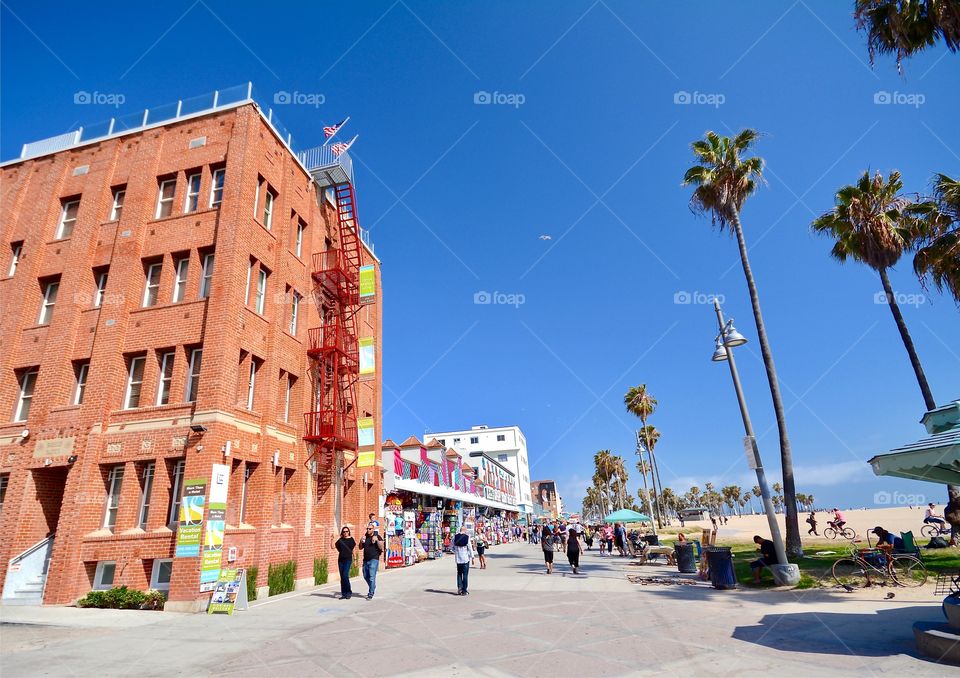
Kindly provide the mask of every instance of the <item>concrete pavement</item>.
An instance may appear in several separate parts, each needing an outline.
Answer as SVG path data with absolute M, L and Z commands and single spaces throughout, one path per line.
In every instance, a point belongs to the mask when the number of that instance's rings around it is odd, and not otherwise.
M 673 568 L 631 567 L 624 558 L 600 558 L 595 550 L 583 554 L 581 575 L 572 575 L 560 553 L 554 575 L 546 576 L 539 547 L 519 543 L 489 550 L 487 570 L 470 569 L 470 597 L 455 596 L 455 569 L 452 557 L 380 574 L 376 599 L 338 600 L 338 584 L 261 601 L 231 617 L 147 612 L 8 607 L 0 608 L 0 663 L 4 677 L 122 675 L 326 676 L 433 675 L 536 676 L 611 675 L 706 672 L 710 675 L 744 675 L 815 671 L 820 675 L 879 674 L 944 675 L 958 670 L 916 657 L 911 628 L 912 621 L 941 619 L 938 601 L 866 600 L 832 592 L 720 591 L 704 586 L 642 586 L 628 582 L 626 574 L 672 573 Z M 362 579 L 356 579 L 354 592 L 366 592 Z

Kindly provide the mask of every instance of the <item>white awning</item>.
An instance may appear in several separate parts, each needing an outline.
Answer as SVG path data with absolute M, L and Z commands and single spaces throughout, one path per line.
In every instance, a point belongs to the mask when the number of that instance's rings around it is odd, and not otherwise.
M 485 506 L 505 511 L 516 512 L 520 509 L 516 506 L 510 505 L 465 493 L 453 488 L 442 486 L 437 486 L 432 483 L 422 483 L 418 480 L 395 478 L 394 487 L 399 490 L 463 502 L 479 506 Z

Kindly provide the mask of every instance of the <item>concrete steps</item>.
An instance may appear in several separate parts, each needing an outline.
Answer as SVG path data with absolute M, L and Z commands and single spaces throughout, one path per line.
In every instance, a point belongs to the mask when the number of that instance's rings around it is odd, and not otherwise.
M 3 605 L 42 605 L 42 601 L 46 578 L 46 575 L 38 575 L 22 584 L 14 590 L 12 597 L 4 598 Z

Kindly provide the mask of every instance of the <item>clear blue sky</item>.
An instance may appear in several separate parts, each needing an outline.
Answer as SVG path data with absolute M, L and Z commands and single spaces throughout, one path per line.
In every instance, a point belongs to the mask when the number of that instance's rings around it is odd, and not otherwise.
M 17 156 L 20 144 L 108 118 L 116 112 L 109 104 L 74 104 L 76 91 L 123 95 L 121 114 L 251 80 L 261 93 L 323 94 L 323 105 L 277 105 L 282 120 L 304 148 L 322 142 L 321 126 L 352 115 L 361 221 L 371 229 L 383 264 L 385 434 L 394 438 L 474 424 L 520 424 L 528 438 L 533 478 L 555 478 L 567 504 L 579 505 L 597 449 L 608 448 L 632 460 L 634 420 L 622 411 L 622 394 L 643 381 L 661 403 L 651 422 L 663 432 L 658 452 L 664 482 L 683 492 L 692 482 L 753 485 L 741 451 L 742 430 L 727 368 L 711 363 L 715 322 L 710 305 L 674 303 L 678 293 L 723 294 L 727 312 L 752 342 L 737 354 L 766 465 L 779 468 L 776 429 L 735 242 L 690 213 L 680 179 L 691 159 L 687 145 L 708 129 L 726 132 L 750 125 L 765 133 L 758 150 L 768 161 L 768 183 L 747 205 L 742 216 L 787 408 L 799 491 L 815 494 L 820 504 L 871 505 L 878 490 L 943 498 L 941 486 L 873 477 L 864 460 L 920 436 L 923 402 L 888 308 L 873 301 L 881 286 L 875 273 L 857 264 L 839 265 L 828 258 L 830 243 L 810 235 L 809 222 L 832 204 L 832 193 L 867 168 L 902 171 L 907 191 L 923 191 L 934 171 L 960 175 L 958 57 L 939 47 L 906 62 L 904 77 L 886 57 L 870 69 L 863 38 L 852 28 L 851 1 L 712 3 L 595 2 L 317 3 L 168 2 L 148 8 L 116 2 L 90 7 L 5 0 L 2 6 L 2 158 Z M 960 397 L 960 315 L 951 300 L 921 290 L 905 259 L 892 274 L 894 286 L 921 303 L 902 306 L 935 395 L 941 403 Z M 479 291 L 523 296 L 519 306 L 473 303 Z M 476 92 L 500 93 L 500 103 L 474 104 Z M 897 101 L 918 103 L 875 104 L 878 91 Z

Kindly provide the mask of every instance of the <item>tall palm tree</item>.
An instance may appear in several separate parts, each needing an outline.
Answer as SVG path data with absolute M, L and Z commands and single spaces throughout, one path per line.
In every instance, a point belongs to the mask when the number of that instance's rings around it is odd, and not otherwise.
M 612 474 L 612 453 L 608 450 L 599 450 L 594 456 L 595 471 L 594 478 L 594 484 L 598 486 L 601 491 L 604 502 L 604 515 L 608 514 L 613 504 L 611 500 L 610 491 L 610 482 Z
M 876 54 L 896 54 L 897 71 L 901 70 L 901 62 L 904 57 L 909 57 L 934 45 L 941 37 L 950 51 L 955 52 L 960 48 L 960 7 L 955 0 L 856 0 L 854 14 L 857 29 L 866 32 L 870 60 L 872 65 Z
M 659 481 L 659 475 L 655 457 L 654 448 L 656 441 L 651 439 L 651 434 L 656 429 L 647 426 L 647 420 L 654 412 L 658 404 L 657 400 L 648 392 L 645 384 L 629 388 L 624 397 L 624 403 L 627 411 L 641 419 L 641 436 L 645 443 L 649 462 L 652 468 L 652 479 L 654 498 L 657 509 L 655 513 L 658 526 L 662 528 L 662 517 L 659 510 L 659 502 L 655 499 L 658 495 L 658 484 L 662 491 L 662 486 Z
M 747 284 L 757 331 L 758 339 L 773 403 L 778 428 L 782 475 L 788 502 L 786 521 L 786 550 L 789 555 L 799 557 L 803 554 L 795 501 L 795 487 L 791 448 L 786 425 L 786 417 L 772 353 L 762 315 L 759 296 L 750 264 L 740 216 L 744 203 L 762 180 L 763 160 L 758 156 L 745 157 L 760 136 L 756 130 L 744 129 L 733 138 L 723 137 L 711 131 L 691 145 L 697 164 L 687 169 L 682 184 L 694 187 L 691 206 L 695 212 L 710 215 L 713 223 L 721 230 L 730 229 L 737 239 L 742 266 Z
M 893 171 L 886 180 L 879 171 L 872 178 L 867 170 L 855 184 L 843 187 L 836 192 L 834 208 L 814 221 L 812 227 L 815 232 L 831 236 L 835 240 L 830 254 L 841 263 L 850 258 L 867 265 L 879 274 L 887 301 L 914 370 L 927 410 L 934 409 L 936 405 L 911 337 L 902 315 L 889 279 L 888 270 L 927 232 L 926 223 L 915 215 L 914 203 L 900 194 L 903 186 L 899 172 Z
M 913 207 L 913 213 L 925 219 L 927 223 L 926 233 L 922 237 L 913 262 L 915 271 L 925 288 L 929 279 L 940 293 L 945 289 L 960 305 L 960 181 L 941 173 L 936 175 L 933 180 L 933 196 Z
M 641 459 L 636 462 L 637 469 L 641 474 L 643 485 L 643 492 L 641 496 L 645 504 L 647 510 L 653 515 L 653 506 L 651 502 L 647 480 L 647 474 L 652 472 L 652 468 L 648 462 L 642 459 Z

